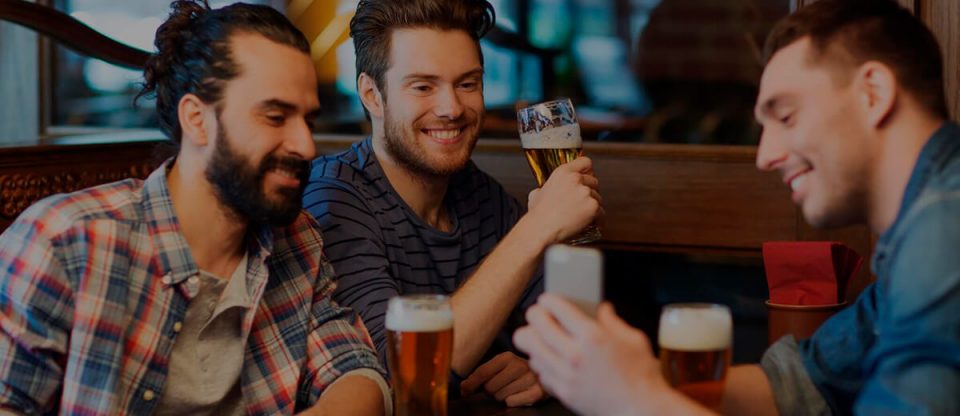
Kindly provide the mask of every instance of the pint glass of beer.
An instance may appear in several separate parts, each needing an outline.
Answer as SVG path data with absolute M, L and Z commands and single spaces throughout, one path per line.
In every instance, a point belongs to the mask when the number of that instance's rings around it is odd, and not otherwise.
M 394 410 L 396 416 L 447 416 L 447 388 L 453 343 L 453 316 L 448 297 L 441 295 L 411 295 L 390 298 L 386 315 L 387 343 L 387 358 L 394 395 Z
M 582 155 L 582 142 L 580 128 L 573 105 L 569 99 L 561 99 L 533 105 L 519 110 L 517 116 L 522 146 L 529 165 L 539 186 L 543 186 L 554 169 Z M 579 235 L 567 242 L 572 245 L 589 243 L 600 239 L 600 233 L 596 225 L 590 225 Z
M 732 321 L 730 311 L 726 306 L 713 304 L 672 304 L 666 306 L 661 315 L 659 329 L 659 337 L 661 369 L 666 380 L 676 389 L 707 407 L 716 411 L 721 410 L 724 385 L 731 359 Z

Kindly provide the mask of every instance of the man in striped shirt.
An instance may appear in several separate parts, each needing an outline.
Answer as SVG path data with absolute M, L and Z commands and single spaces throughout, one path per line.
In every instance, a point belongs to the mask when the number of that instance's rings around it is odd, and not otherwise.
M 534 404 L 545 394 L 525 359 L 515 354 L 510 337 L 526 309 L 542 291 L 542 275 L 537 272 L 542 253 L 549 244 L 564 241 L 589 224 L 601 211 L 590 160 L 583 157 L 556 170 L 542 189 L 531 195 L 528 213 L 493 179 L 469 161 L 483 119 L 483 62 L 478 40 L 494 25 L 493 7 L 484 0 L 419 0 L 413 1 L 361 0 L 350 26 L 357 53 L 359 94 L 374 126 L 372 135 L 345 152 L 316 159 L 304 197 L 305 207 L 320 221 L 339 284 L 333 298 L 360 311 L 383 361 L 386 355 L 384 317 L 388 298 L 401 294 L 430 293 L 451 294 L 454 314 L 453 393 L 484 390 L 511 406 Z
M 204 2 L 176 1 L 170 18 L 157 30 L 157 52 L 147 64 L 144 93 L 155 93 L 161 128 L 179 147 L 178 154 L 144 180 L 128 180 L 48 198 L 29 208 L 0 238 L 0 413 L 49 414 L 287 414 L 307 410 L 313 414 L 378 415 L 390 412 L 389 390 L 369 337 L 357 316 L 332 302 L 332 268 L 323 256 L 318 224 L 301 210 L 300 197 L 315 150 L 308 123 L 317 110 L 316 79 L 306 39 L 280 13 L 268 7 L 238 4 L 212 11 Z

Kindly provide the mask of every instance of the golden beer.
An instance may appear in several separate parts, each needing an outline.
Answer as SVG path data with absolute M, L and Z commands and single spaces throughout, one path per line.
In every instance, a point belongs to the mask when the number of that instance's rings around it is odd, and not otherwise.
M 570 162 L 582 155 L 582 141 L 580 127 L 576 117 L 572 102 L 568 99 L 560 99 L 537 104 L 519 110 L 517 114 L 521 143 L 529 165 L 539 186 L 543 186 L 553 171 L 562 164 Z M 591 224 L 567 243 L 577 245 L 596 241 L 601 238 L 599 230 L 595 225 Z
M 661 370 L 668 383 L 682 393 L 709 408 L 717 411 L 721 411 L 725 380 L 731 361 L 732 322 L 729 311 L 725 306 L 708 304 L 678 304 L 667 306 L 661 316 L 659 336 Z
M 543 186 L 550 174 L 558 167 L 573 160 L 582 155 L 582 148 L 556 149 L 543 149 L 536 148 L 532 149 L 524 149 L 525 156 L 539 186 Z
M 387 357 L 394 397 L 394 414 L 398 416 L 428 415 L 447 416 L 447 388 L 453 344 L 453 317 L 447 297 L 440 295 L 416 295 L 391 298 L 386 318 L 387 340 Z

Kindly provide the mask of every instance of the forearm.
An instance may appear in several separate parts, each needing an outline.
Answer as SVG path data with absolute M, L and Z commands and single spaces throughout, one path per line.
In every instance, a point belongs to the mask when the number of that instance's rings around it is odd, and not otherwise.
M 302 414 L 312 416 L 337 415 L 360 415 L 379 416 L 385 414 L 384 403 L 385 398 L 380 386 L 374 381 L 366 376 L 356 375 L 346 375 L 328 388 L 311 408 Z
M 759 365 L 742 365 L 731 368 L 727 378 L 723 404 L 723 413 L 733 415 L 769 415 L 774 416 L 778 414 L 774 400 L 772 390 L 766 375 Z
M 515 307 L 539 264 L 543 252 L 550 240 L 525 217 L 521 219 L 488 256 L 464 285 L 455 292 L 452 299 L 453 310 L 455 315 L 454 342 L 452 369 L 463 377 L 469 375 L 479 362 Z

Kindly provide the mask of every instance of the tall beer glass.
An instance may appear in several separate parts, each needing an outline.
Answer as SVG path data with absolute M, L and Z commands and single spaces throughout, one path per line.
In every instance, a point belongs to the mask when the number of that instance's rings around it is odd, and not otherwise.
M 713 304 L 672 304 L 666 306 L 661 315 L 659 329 L 660 358 L 663 375 L 670 384 L 684 394 L 707 407 L 717 411 L 721 411 L 725 380 L 731 360 L 732 318 L 729 310 L 726 306 Z
M 389 302 L 386 317 L 388 363 L 394 394 L 394 408 L 396 416 L 447 416 L 447 388 L 453 343 L 453 316 L 448 297 L 441 295 L 411 295 L 391 298 Z
M 580 129 L 572 103 L 568 98 L 546 102 L 520 109 L 517 113 L 520 136 L 526 158 L 539 186 L 543 186 L 554 169 L 582 155 L 582 141 Z M 591 224 L 578 235 L 567 243 L 575 245 L 589 243 L 600 239 L 600 232 L 596 225 Z

